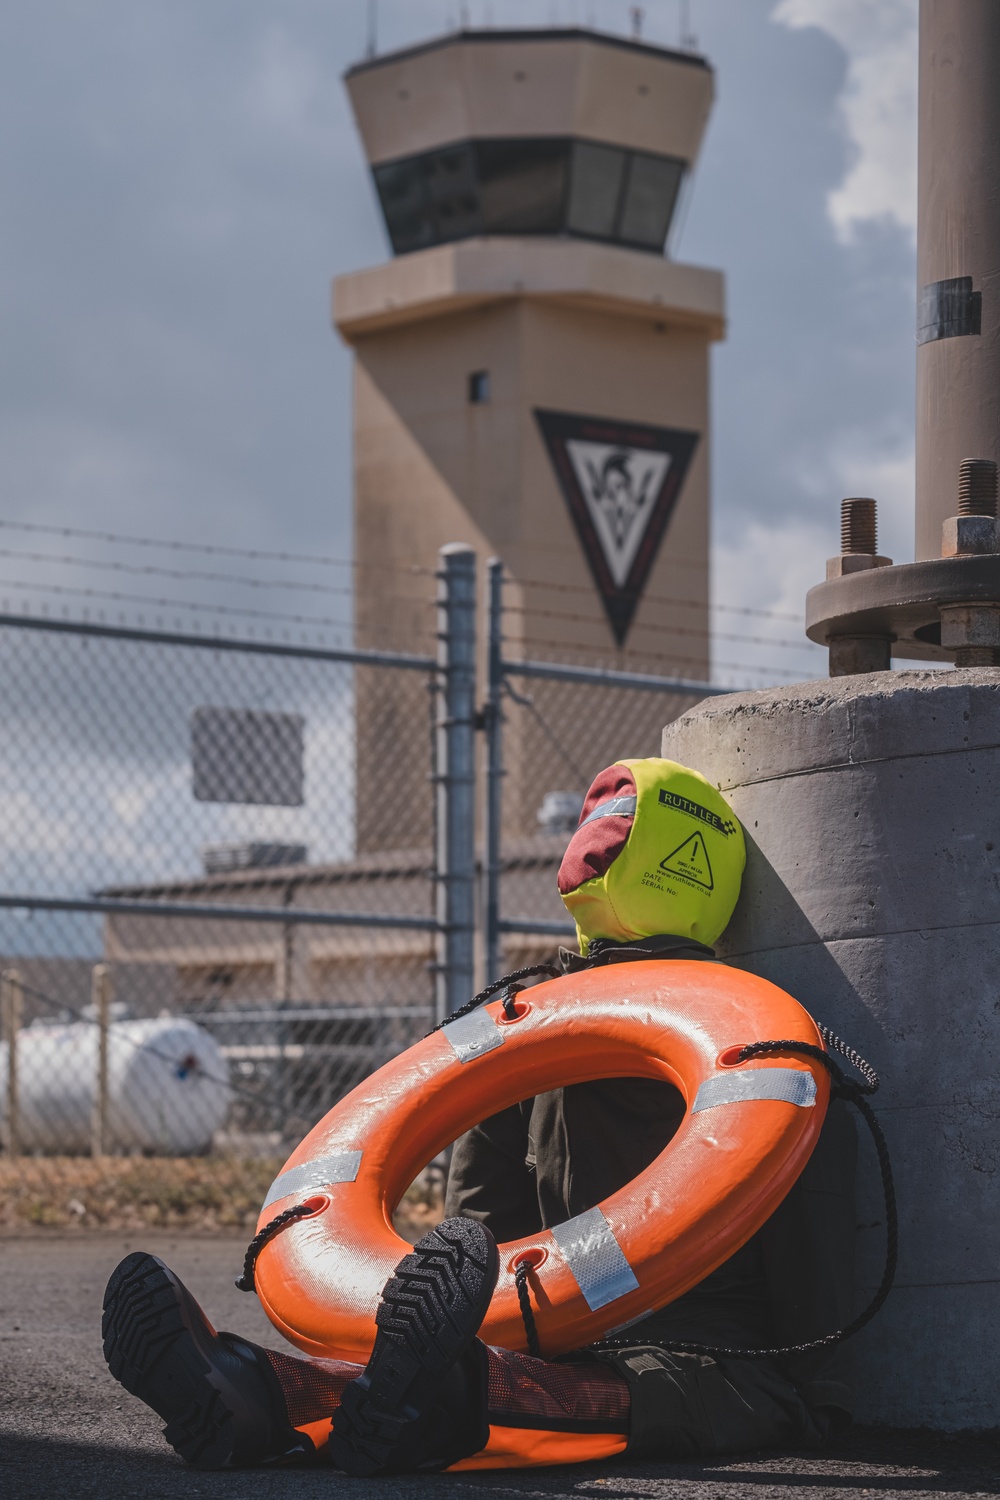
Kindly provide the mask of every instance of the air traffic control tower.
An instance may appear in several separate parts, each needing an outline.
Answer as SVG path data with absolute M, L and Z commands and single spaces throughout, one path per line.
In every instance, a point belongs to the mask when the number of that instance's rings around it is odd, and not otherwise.
M 585 30 L 464 31 L 356 65 L 345 78 L 393 250 L 391 261 L 337 279 L 334 292 L 335 326 L 354 351 L 356 634 L 359 645 L 416 649 L 433 643 L 428 578 L 443 543 L 464 542 L 507 566 L 508 651 L 702 679 L 708 677 L 709 345 L 724 333 L 723 278 L 718 271 L 671 261 L 664 250 L 700 146 L 713 96 L 713 73 L 703 57 Z M 651 701 L 649 753 L 654 753 L 665 712 Z M 364 756 L 364 690 L 359 691 L 359 753 Z

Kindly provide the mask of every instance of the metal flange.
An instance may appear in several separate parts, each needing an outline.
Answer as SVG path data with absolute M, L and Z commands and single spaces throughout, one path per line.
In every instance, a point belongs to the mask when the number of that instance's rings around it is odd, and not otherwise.
M 942 646 L 942 611 L 958 605 L 1000 605 L 1000 554 L 951 557 L 895 566 L 876 567 L 830 579 L 811 588 L 806 597 L 806 634 L 810 640 L 828 647 L 837 642 L 863 639 L 889 641 L 891 657 L 909 659 L 955 661 L 955 650 L 946 639 Z

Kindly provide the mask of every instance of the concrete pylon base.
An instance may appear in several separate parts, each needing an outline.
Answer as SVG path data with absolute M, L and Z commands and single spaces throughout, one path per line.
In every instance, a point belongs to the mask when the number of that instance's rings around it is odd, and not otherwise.
M 900 1262 L 896 1286 L 880 1316 L 856 1340 L 859 1421 L 951 1430 L 1000 1426 L 1000 669 L 882 672 L 706 700 L 664 730 L 663 755 L 698 769 L 725 793 L 747 832 L 748 864 L 741 902 L 719 949 L 723 957 L 787 989 L 875 1065 L 884 1081 L 875 1103 L 892 1152 L 900 1207 Z M 883 1217 L 873 1152 L 863 1148 L 858 1278 L 867 1301 L 882 1271 Z

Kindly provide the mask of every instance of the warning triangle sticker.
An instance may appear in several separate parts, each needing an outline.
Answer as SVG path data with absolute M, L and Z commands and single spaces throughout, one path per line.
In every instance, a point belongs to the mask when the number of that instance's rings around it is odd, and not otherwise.
M 710 891 L 714 889 L 714 881 L 707 850 L 702 833 L 695 833 L 677 848 L 660 863 L 660 868 L 666 872 L 677 875 Z
M 695 432 L 536 409 L 534 413 L 618 645 L 622 646 L 672 514 L 700 436 Z

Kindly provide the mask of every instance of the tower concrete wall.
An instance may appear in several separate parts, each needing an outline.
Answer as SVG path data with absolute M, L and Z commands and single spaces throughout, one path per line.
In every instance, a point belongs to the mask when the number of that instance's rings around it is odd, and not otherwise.
M 355 635 L 361 647 L 434 650 L 433 578 L 439 547 L 458 540 L 476 549 L 482 573 L 489 555 L 502 557 L 508 580 L 504 630 L 507 656 L 590 662 L 702 681 L 709 674 L 709 342 L 722 331 L 721 278 L 619 248 L 507 240 L 441 247 L 398 258 L 391 265 L 338 282 L 338 327 L 354 348 Z M 698 442 L 622 646 L 616 640 L 534 414 L 540 409 L 690 430 Z M 582 793 L 600 766 L 630 749 L 614 735 L 619 712 L 613 693 L 594 688 L 568 718 L 562 686 L 540 682 L 531 688 L 534 705 L 568 743 L 585 734 L 592 755 L 575 785 L 556 745 L 538 744 L 529 759 L 512 737 L 506 749 L 505 822 L 508 836 L 533 835 L 544 792 L 562 788 Z M 426 724 L 414 721 L 412 694 L 396 692 L 383 673 L 356 673 L 358 765 L 377 765 L 389 743 L 422 742 Z M 377 809 L 358 802 L 357 848 L 378 848 L 388 826 L 412 826 L 427 798 L 423 763 L 415 758 L 398 768 Z M 665 700 L 648 695 L 628 726 L 653 751 L 666 714 Z M 489 401 L 469 402 L 469 378 L 475 370 L 489 372 Z M 479 681 L 485 681 L 485 635 L 479 649 Z M 398 805 L 398 820 L 386 818 L 385 796 Z
M 723 791 L 747 831 L 748 862 L 741 901 L 719 949 L 725 959 L 780 984 L 868 1058 L 883 1077 L 874 1103 L 888 1139 L 897 1181 L 900 1217 L 900 1260 L 896 1285 L 880 1315 L 856 1340 L 860 1420 L 952 1430 L 1000 1425 L 1000 1284 L 996 1249 L 1000 1234 L 1000 989 L 1000 670 L 877 673 L 706 700 L 664 729 L 662 754 L 698 769 Z M 870 1295 L 881 1273 L 884 1224 L 874 1155 L 863 1150 L 858 1240 L 860 1297 Z

